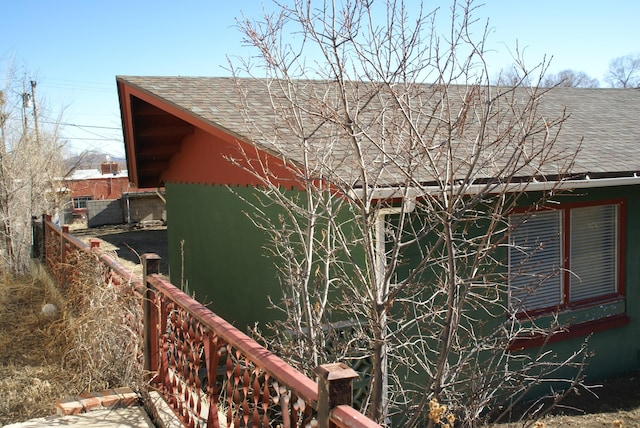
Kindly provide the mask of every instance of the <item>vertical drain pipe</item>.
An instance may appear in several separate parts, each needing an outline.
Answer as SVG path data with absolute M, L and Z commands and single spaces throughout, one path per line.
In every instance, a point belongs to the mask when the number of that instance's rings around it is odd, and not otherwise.
M 377 284 L 376 288 L 377 292 L 376 299 L 378 305 L 382 304 L 386 298 L 389 292 L 389 287 L 385 280 L 386 266 L 385 233 L 385 224 L 387 215 L 393 215 L 413 212 L 416 205 L 415 198 L 411 199 L 405 198 L 402 205 L 398 207 L 387 207 L 378 209 L 376 213 L 375 228 L 375 245 L 376 254 L 375 258 L 377 275 L 376 274 Z M 388 408 L 388 373 L 387 344 L 383 341 L 381 352 L 382 383 L 381 388 L 382 392 L 381 403 L 382 409 Z M 388 329 L 386 312 L 381 318 L 379 326 L 385 330 Z

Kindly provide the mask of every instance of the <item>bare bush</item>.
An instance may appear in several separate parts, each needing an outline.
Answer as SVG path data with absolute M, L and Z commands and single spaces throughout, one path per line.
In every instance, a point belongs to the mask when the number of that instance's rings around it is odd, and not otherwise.
M 62 168 L 62 146 L 58 133 L 59 116 L 53 116 L 36 98 L 36 80 L 26 80 L 26 73 L 10 66 L 6 72 L 4 86 L 0 91 L 0 271 L 22 274 L 28 272 L 31 254 L 31 218 L 46 212 L 53 212 L 61 206 L 58 180 L 64 175 Z
M 123 386 L 128 386 L 143 391 L 144 382 L 142 375 L 142 314 L 141 297 L 135 293 L 132 287 L 105 282 L 105 266 L 97 263 L 95 258 L 81 252 L 77 252 L 78 260 L 73 262 L 74 272 L 66 293 L 66 304 L 63 310 L 66 316 L 66 328 L 64 333 L 68 341 L 68 346 L 64 353 L 62 363 L 63 367 L 76 373 L 79 382 L 86 391 L 101 390 Z
M 283 298 L 271 303 L 285 318 L 272 324 L 268 345 L 307 373 L 317 365 L 335 360 L 368 365 L 360 404 L 370 417 L 386 424 L 392 416 L 403 426 L 422 426 L 442 422 L 429 417 L 429 402 L 445 404 L 462 426 L 475 426 L 491 412 L 504 413 L 546 381 L 561 381 L 569 389 L 579 382 L 587 353 L 584 346 L 562 359 L 542 347 L 538 353 L 515 353 L 508 347 L 517 337 L 551 333 L 563 327 L 557 323 L 540 324 L 519 318 L 508 296 L 506 254 L 513 228 L 506 216 L 535 180 L 550 181 L 549 189 L 536 195 L 531 205 L 544 204 L 570 169 L 579 146 L 567 150 L 555 145 L 566 116 L 564 110 L 544 111 L 541 103 L 551 89 L 540 87 L 546 64 L 527 70 L 521 60 L 516 65 L 522 78 L 511 87 L 491 87 L 484 58 L 487 29 L 473 19 L 474 2 L 452 3 L 450 25 L 444 36 L 436 32 L 437 13 L 400 1 L 377 2 L 357 1 L 325 3 L 316 7 L 302 0 L 279 6 L 277 13 L 239 23 L 248 43 L 256 49 L 256 57 L 234 66 L 248 135 L 258 146 L 284 160 L 286 173 L 248 150 L 229 160 L 261 180 L 262 189 L 247 215 L 272 238 L 268 249 L 279 270 Z M 240 78 L 258 71 L 262 82 Z

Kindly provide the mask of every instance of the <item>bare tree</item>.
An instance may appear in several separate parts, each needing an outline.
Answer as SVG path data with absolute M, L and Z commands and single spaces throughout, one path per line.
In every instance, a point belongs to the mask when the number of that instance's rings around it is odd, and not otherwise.
M 42 103 L 37 104 L 35 94 L 36 80 L 26 80 L 26 73 L 21 73 L 11 65 L 6 70 L 4 87 L 0 92 L 0 221 L 1 225 L 0 230 L 0 270 L 9 273 L 24 273 L 29 266 L 32 237 L 31 222 L 32 216 L 38 216 L 45 212 L 52 212 L 59 204 L 58 181 L 60 177 L 62 161 L 61 146 L 57 132 L 58 118 L 46 122 L 54 122 L 53 126 L 43 126 L 39 124 L 39 117 L 49 118 L 49 114 Z
M 567 69 L 551 75 L 547 71 L 550 64 L 545 60 L 532 70 L 527 70 L 523 63 L 516 58 L 516 65 L 510 68 L 501 70 L 497 76 L 493 79 L 493 83 L 498 86 L 509 86 L 513 87 L 537 85 L 544 88 L 561 87 L 592 88 L 597 88 L 600 84 L 598 80 L 589 76 L 585 73 Z M 532 73 L 542 74 L 544 77 L 540 82 L 536 81 Z
M 635 88 L 640 87 L 640 53 L 635 53 L 613 59 L 610 63 L 608 72 L 605 79 L 610 86 L 616 88 Z
M 497 86 L 519 87 L 525 85 L 529 83 L 527 77 L 519 75 L 520 70 L 515 67 L 506 69 L 502 69 L 494 79 L 493 83 Z
M 554 74 L 547 74 L 540 85 L 544 87 L 564 87 L 587 88 L 599 88 L 599 80 L 591 77 L 584 72 L 567 69 Z
M 298 0 L 257 21 L 246 19 L 239 23 L 248 43 L 256 48 L 259 80 L 237 78 L 249 138 L 284 161 L 284 169 L 267 161 L 259 152 L 243 152 L 230 160 L 262 180 L 262 192 L 251 204 L 250 218 L 272 238 L 268 249 L 279 267 L 283 298 L 272 303 L 285 317 L 271 326 L 275 335 L 265 339 L 295 365 L 308 372 L 321 363 L 337 360 L 370 365 L 362 406 L 371 417 L 383 423 L 391 417 L 402 419 L 402 426 L 423 426 L 457 418 L 466 426 L 473 426 L 499 402 L 514 403 L 563 367 L 576 366 L 576 378 L 567 378 L 569 386 L 578 378 L 585 353 L 583 347 L 565 359 L 555 360 L 545 350 L 532 354 L 510 352 L 509 345 L 518 336 L 552 332 L 558 325 L 537 325 L 515 316 L 514 306 L 508 303 L 505 251 L 512 226 L 506 216 L 534 179 L 561 181 L 572 164 L 576 151 L 561 151 L 554 143 L 566 117 L 563 111 L 542 111 L 541 103 L 550 89 L 541 87 L 542 78 L 518 63 L 521 78 L 511 87 L 491 87 L 484 58 L 487 28 L 473 19 L 473 2 L 452 3 L 449 29 L 443 37 L 435 31 L 436 13 L 399 0 L 380 3 L 368 1 L 325 2 L 315 8 L 308 1 Z M 237 75 L 252 75 L 256 58 L 231 66 Z M 270 111 L 263 110 L 263 99 L 270 100 Z

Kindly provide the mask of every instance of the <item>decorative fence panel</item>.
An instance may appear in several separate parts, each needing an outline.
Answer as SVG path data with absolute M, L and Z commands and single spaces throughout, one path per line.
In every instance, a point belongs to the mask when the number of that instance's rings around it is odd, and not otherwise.
M 298 371 L 166 280 L 158 274 L 159 257 L 153 254 L 143 255 L 143 278 L 133 276 L 121 265 L 100 250 L 98 240 L 94 241 L 88 246 L 51 222 L 51 217 L 46 217 L 42 223 L 44 244 L 34 242 L 34 247 L 45 248 L 41 257 L 63 289 L 78 269 L 77 261 L 82 253 L 91 255 L 102 270 L 104 280 L 115 285 L 127 285 L 138 294 L 144 309 L 144 366 L 151 374 L 151 382 L 186 427 L 305 427 L 310 426 L 363 428 L 380 426 L 351 407 L 353 389 L 352 380 L 358 375 L 344 364 L 328 364 L 316 368 L 319 384 Z

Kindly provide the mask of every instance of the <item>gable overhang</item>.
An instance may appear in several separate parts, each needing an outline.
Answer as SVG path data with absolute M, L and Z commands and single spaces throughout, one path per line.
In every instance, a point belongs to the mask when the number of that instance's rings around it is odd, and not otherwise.
M 117 85 L 127 164 L 130 180 L 140 188 L 153 187 L 160 187 L 162 183 L 162 173 L 167 167 L 172 156 L 180 150 L 180 143 L 185 136 L 194 132 L 194 126 L 182 115 L 177 113 L 173 107 L 164 103 L 141 89 L 131 86 L 117 78 Z
M 118 76 L 116 78 L 128 169 L 130 180 L 139 187 L 157 187 L 164 186 L 166 175 L 170 181 L 233 185 L 260 185 L 261 181 L 256 175 L 261 175 L 285 187 L 301 186 L 286 165 L 292 163 L 258 147 L 244 137 L 215 123 L 205 119 L 193 112 L 156 95 Z M 182 158 L 171 165 L 173 157 L 180 158 L 184 139 L 201 131 L 219 143 L 215 150 L 224 150 L 218 153 L 219 158 L 232 157 L 237 163 L 234 171 L 227 170 L 228 175 L 215 179 L 210 176 L 195 176 Z M 205 170 L 211 171 L 216 169 L 211 165 L 205 166 L 201 165 L 200 171 Z M 223 152 L 234 148 L 233 155 Z M 198 161 L 207 161 L 206 156 Z

